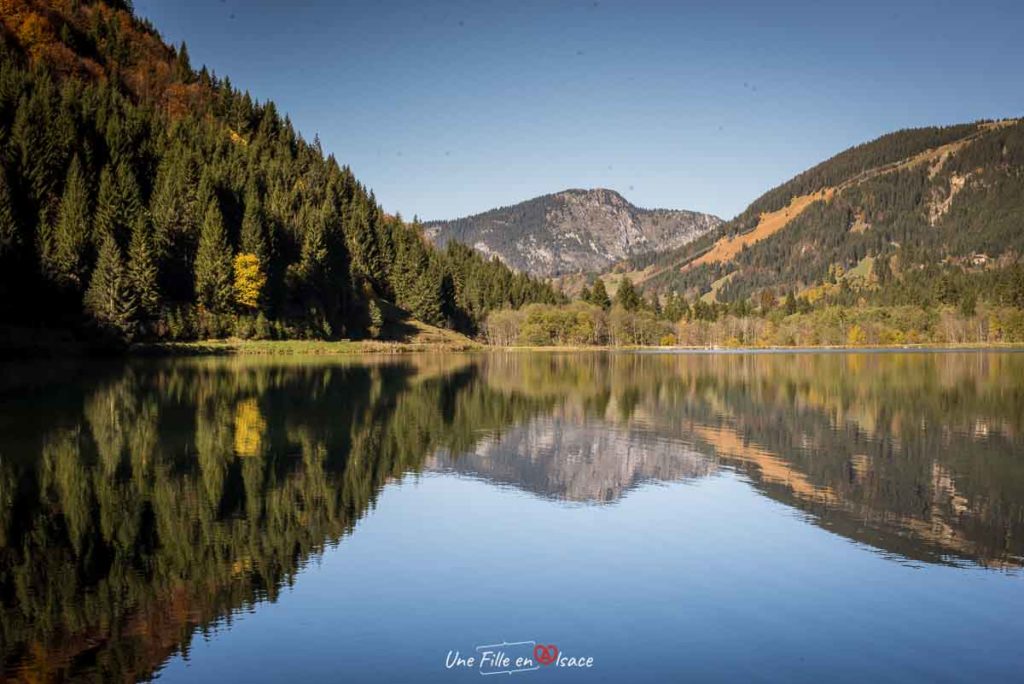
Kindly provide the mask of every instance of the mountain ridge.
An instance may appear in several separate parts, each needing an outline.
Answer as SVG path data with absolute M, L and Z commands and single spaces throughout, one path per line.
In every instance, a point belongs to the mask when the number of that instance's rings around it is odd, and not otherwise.
M 424 235 L 441 247 L 453 240 L 469 245 L 483 254 L 497 257 L 512 268 L 538 276 L 549 277 L 581 272 L 598 272 L 623 259 L 649 251 L 656 246 L 680 247 L 722 224 L 722 219 L 714 215 L 690 210 L 637 207 L 615 190 L 605 188 L 570 188 L 457 219 L 428 221 L 424 225 Z

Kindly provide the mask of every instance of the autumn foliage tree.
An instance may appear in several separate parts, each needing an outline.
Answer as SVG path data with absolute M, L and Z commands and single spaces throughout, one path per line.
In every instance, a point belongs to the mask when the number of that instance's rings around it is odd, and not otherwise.
M 266 276 L 263 272 L 259 258 L 255 254 L 241 253 L 235 257 L 233 266 L 234 272 L 234 295 L 236 304 L 243 309 L 254 310 L 259 308 L 262 291 L 266 283 Z

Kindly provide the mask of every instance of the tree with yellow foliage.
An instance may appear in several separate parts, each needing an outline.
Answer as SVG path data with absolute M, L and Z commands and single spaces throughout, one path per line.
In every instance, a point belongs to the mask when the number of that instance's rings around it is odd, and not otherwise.
M 262 291 L 268 279 L 262 269 L 259 258 L 255 254 L 247 253 L 239 253 L 234 260 L 234 291 L 236 303 L 243 308 L 258 309 Z
M 862 346 L 868 343 L 868 339 L 866 331 L 859 324 L 854 324 L 849 330 L 847 336 L 847 342 L 848 346 Z

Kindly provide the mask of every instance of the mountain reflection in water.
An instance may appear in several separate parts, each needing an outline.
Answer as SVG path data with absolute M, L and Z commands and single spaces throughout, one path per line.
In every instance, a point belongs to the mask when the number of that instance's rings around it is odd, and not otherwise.
M 557 501 L 596 505 L 612 504 L 643 483 L 688 481 L 735 470 L 763 495 L 800 511 L 808 521 L 899 559 L 1019 572 L 1024 554 L 1024 353 L 967 353 L 683 355 L 582 354 L 503 354 L 354 359 L 226 359 L 142 360 L 95 369 L 64 367 L 10 369 L 0 389 L 0 636 L 4 676 L 13 681 L 85 677 L 127 680 L 151 676 L 170 655 L 187 649 L 195 630 L 277 596 L 308 560 L 345 537 L 390 481 L 429 470 L 461 474 Z

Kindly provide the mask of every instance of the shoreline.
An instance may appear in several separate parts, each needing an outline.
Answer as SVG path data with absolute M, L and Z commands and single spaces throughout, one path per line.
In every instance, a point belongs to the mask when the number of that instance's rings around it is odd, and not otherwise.
M 492 346 L 481 343 L 391 342 L 372 340 L 266 340 L 217 339 L 189 342 L 140 343 L 127 349 L 127 356 L 240 356 L 251 355 L 274 356 L 301 355 L 392 355 L 418 353 L 465 353 L 474 352 L 505 353 L 535 353 L 624 352 L 650 354 L 724 354 L 787 353 L 852 353 L 915 352 L 1024 351 L 1024 345 L 1017 343 L 952 344 L 946 343 L 921 343 L 909 345 L 851 345 L 736 347 L 672 346 L 607 346 L 585 345 L 535 346 Z
M 300 355 L 350 355 L 373 354 L 387 355 L 432 352 L 462 353 L 487 349 L 485 345 L 475 343 L 447 342 L 388 342 L 372 340 L 271 340 L 216 339 L 188 342 L 170 342 L 142 343 L 130 346 L 127 351 L 127 356 L 237 356 L 252 355 L 277 356 Z

